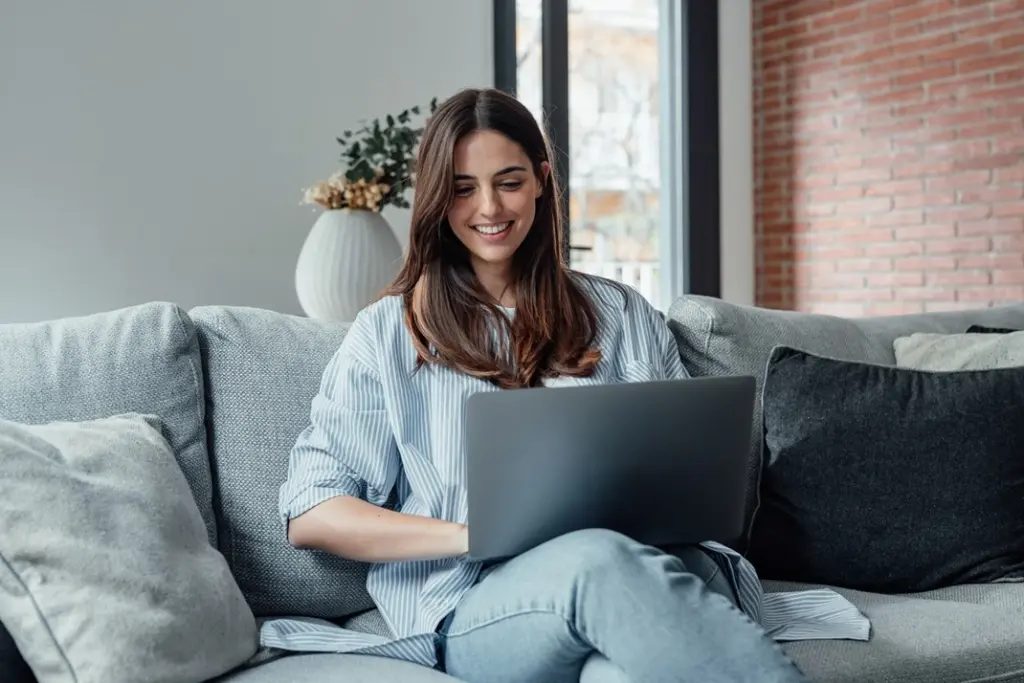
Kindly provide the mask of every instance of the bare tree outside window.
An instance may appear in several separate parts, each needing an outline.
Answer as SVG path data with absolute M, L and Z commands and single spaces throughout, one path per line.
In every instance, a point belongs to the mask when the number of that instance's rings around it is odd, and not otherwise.
M 655 304 L 659 306 L 659 179 L 658 114 L 652 103 L 658 99 L 658 26 L 657 0 L 577 0 L 570 3 L 569 27 L 570 93 L 570 211 L 573 243 L 591 246 L 592 251 L 573 253 L 573 267 L 620 280 L 637 288 Z
M 660 305 L 659 207 L 660 175 L 658 136 L 658 0 L 573 0 L 569 6 L 570 226 L 572 244 L 591 248 L 587 251 L 572 251 L 572 267 L 614 279 L 635 287 L 656 306 Z M 517 96 L 542 121 L 541 0 L 519 0 L 517 7 Z
M 517 0 L 516 53 L 517 75 L 517 96 L 530 110 L 538 121 L 542 121 L 542 11 L 541 0 Z

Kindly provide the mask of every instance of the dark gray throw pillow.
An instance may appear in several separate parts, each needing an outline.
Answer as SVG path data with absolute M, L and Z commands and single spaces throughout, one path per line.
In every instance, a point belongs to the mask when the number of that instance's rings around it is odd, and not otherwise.
M 887 593 L 922 591 L 957 584 L 995 581 L 1024 575 L 1024 367 L 942 373 L 830 359 L 786 347 L 774 348 L 767 366 L 763 396 L 765 448 L 761 506 L 754 519 L 749 557 L 763 578 L 802 581 Z
M 969 334 L 1010 334 L 1021 330 L 999 327 L 993 327 L 981 325 L 971 325 L 965 332 Z
M 34 683 L 35 679 L 28 665 L 20 653 L 10 634 L 0 622 L 0 683 Z

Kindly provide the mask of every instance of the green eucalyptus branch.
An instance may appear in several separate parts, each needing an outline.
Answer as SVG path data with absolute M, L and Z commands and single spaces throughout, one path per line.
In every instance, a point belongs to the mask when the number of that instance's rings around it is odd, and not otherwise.
M 379 201 L 380 208 L 387 205 L 404 208 L 411 206 L 404 195 L 412 185 L 412 175 L 417 145 L 423 133 L 423 128 L 412 125 L 412 117 L 421 114 L 421 106 L 414 106 L 395 115 L 389 115 L 363 123 L 357 128 L 345 131 L 336 141 L 342 146 L 341 159 L 345 166 L 344 179 L 351 184 L 375 184 L 385 188 Z M 429 104 L 428 113 L 433 114 L 437 108 L 437 98 L 433 98 Z

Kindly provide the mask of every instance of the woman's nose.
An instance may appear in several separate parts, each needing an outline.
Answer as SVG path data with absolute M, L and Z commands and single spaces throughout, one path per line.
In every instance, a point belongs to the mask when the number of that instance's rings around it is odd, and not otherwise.
M 502 212 L 502 207 L 498 193 L 493 190 L 485 190 L 480 194 L 481 199 L 480 212 L 483 216 L 488 217 L 498 216 Z

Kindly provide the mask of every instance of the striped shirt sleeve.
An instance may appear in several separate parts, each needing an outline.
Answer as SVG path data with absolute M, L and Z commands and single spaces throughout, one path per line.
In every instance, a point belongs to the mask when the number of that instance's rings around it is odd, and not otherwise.
M 639 360 L 653 367 L 653 376 L 646 379 L 688 379 L 689 375 L 682 362 L 680 352 L 675 338 L 668 326 L 664 315 L 637 294 L 632 293 L 626 310 L 633 310 L 633 315 L 626 318 L 624 327 L 639 338 L 633 341 L 634 348 L 628 354 L 632 360 Z
M 375 341 L 368 321 L 360 317 L 353 324 L 345 339 L 324 370 L 317 395 L 312 400 L 309 424 L 300 434 L 290 453 L 288 475 L 279 492 L 279 513 L 284 524 L 326 500 L 340 496 L 353 496 L 377 505 L 385 504 L 396 482 L 400 466 L 400 458 L 388 417 L 380 378 L 375 367 Z
M 679 348 L 675 338 L 664 319 L 656 313 L 651 322 L 655 330 L 655 334 L 658 344 L 658 352 L 662 361 L 665 379 L 688 379 L 690 376 L 682 362 Z

